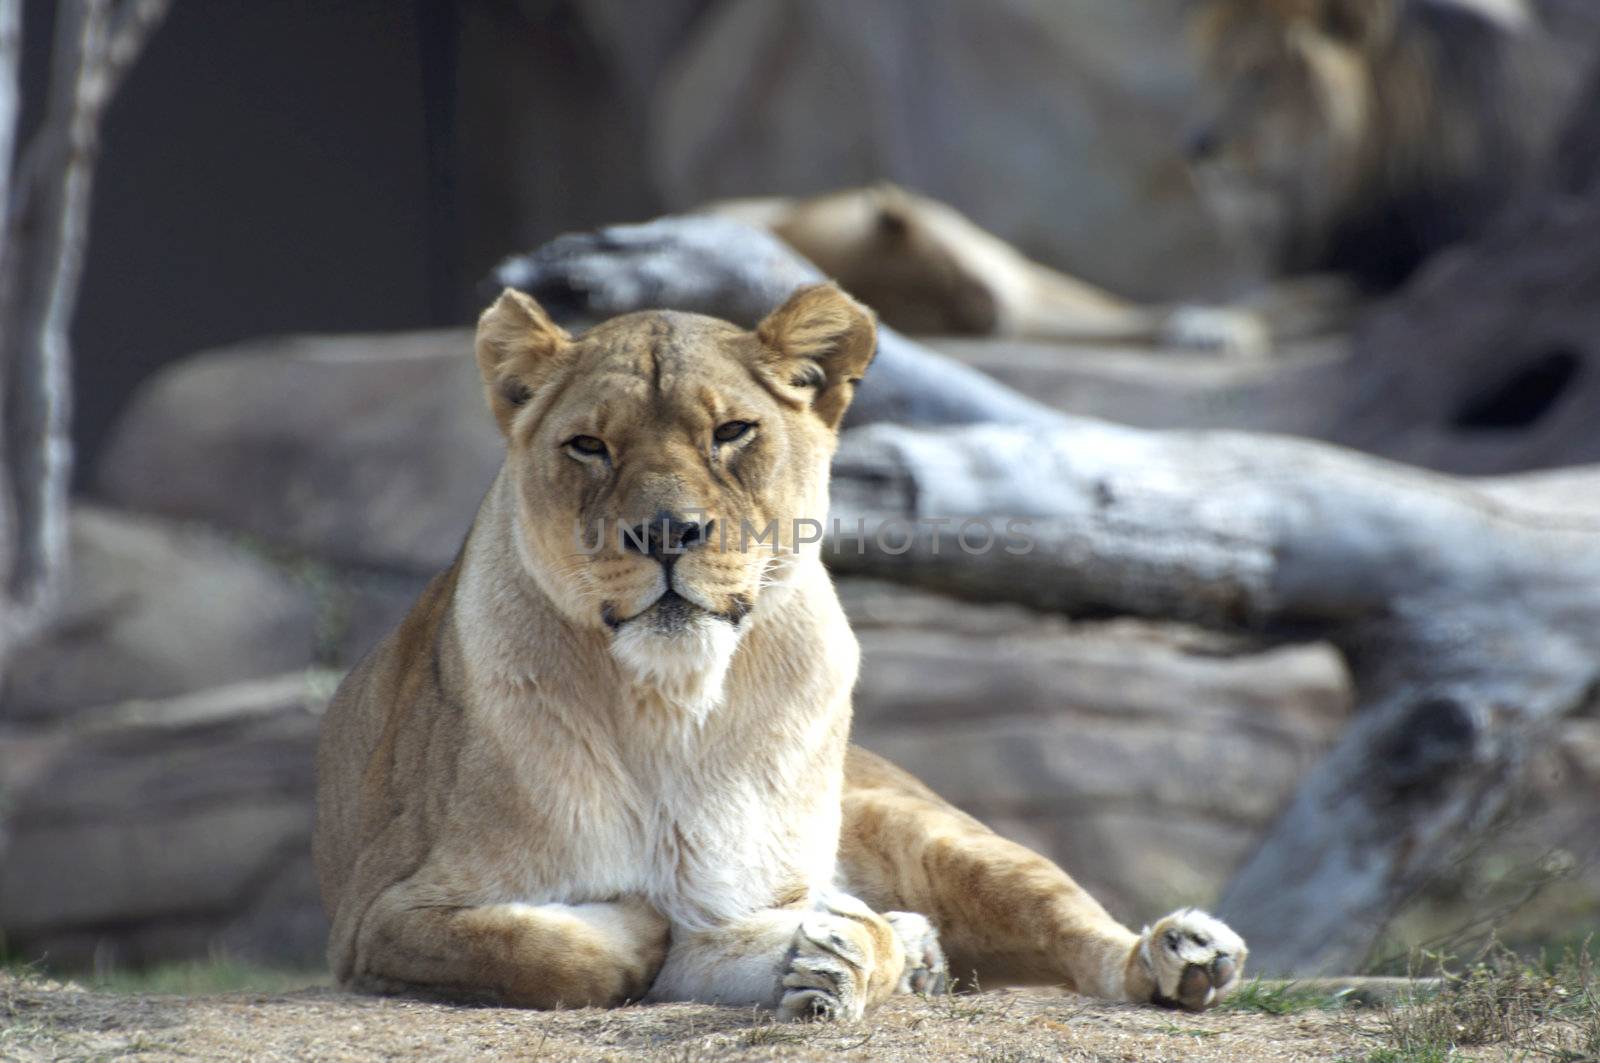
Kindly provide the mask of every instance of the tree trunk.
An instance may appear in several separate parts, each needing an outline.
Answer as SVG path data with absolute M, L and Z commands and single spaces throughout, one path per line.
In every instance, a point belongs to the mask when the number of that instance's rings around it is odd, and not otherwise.
M 71 463 L 69 334 L 87 239 L 92 181 L 104 109 L 150 33 L 165 13 L 168 0 L 68 0 L 55 6 L 55 43 L 51 59 L 49 92 L 40 129 L 18 156 L 16 175 L 7 174 L 3 246 L 0 250 L 0 674 L 11 649 L 41 626 L 60 593 L 66 565 L 68 496 Z M 6 88 L 0 90 L 0 142 L 8 146 L 15 136 L 19 12 L 16 0 L 0 0 L 0 56 Z M 10 151 L 0 157 L 9 168 Z

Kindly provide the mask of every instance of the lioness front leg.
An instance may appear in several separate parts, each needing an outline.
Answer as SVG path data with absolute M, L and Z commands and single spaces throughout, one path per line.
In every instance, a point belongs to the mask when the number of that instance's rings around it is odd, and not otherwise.
M 403 890 L 379 898 L 363 920 L 352 950 L 336 960 L 340 984 L 367 991 L 386 993 L 419 992 L 472 1001 L 538 1008 L 613 1006 L 642 999 L 668 953 L 669 922 L 642 899 L 577 905 L 512 903 L 480 906 L 419 905 Z
M 1226 924 L 1192 908 L 1173 913 L 1137 935 L 1120 924 L 1053 862 L 999 836 L 942 800 L 908 774 L 869 753 L 852 748 L 847 763 L 840 865 L 847 888 L 870 904 L 924 911 L 937 928 L 955 976 L 985 986 L 1051 984 L 1101 998 L 1204 1009 L 1238 986 L 1247 951 L 1243 942 Z
M 653 1000 L 687 1000 L 774 1007 L 782 1019 L 856 1019 L 894 993 L 929 990 L 943 986 L 943 958 L 928 920 L 911 913 L 877 914 L 853 897 L 832 893 L 810 908 L 768 909 L 730 926 L 675 935 L 666 961 L 648 997 Z

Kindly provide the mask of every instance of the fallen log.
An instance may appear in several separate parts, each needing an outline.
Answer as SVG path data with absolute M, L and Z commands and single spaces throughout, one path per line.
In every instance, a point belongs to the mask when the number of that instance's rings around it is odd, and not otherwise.
M 1175 618 L 1289 638 L 1325 637 L 1346 655 L 1359 697 L 1356 720 L 1225 890 L 1220 909 L 1249 940 L 1259 971 L 1303 974 L 1357 969 L 1393 912 L 1504 808 L 1524 765 L 1561 718 L 1593 704 L 1600 680 L 1600 518 L 1550 513 L 1543 494 L 1519 507 L 1513 485 L 1478 486 L 1301 440 L 1222 433 L 1151 433 L 1082 420 L 1048 431 L 989 425 L 932 431 L 882 424 L 847 434 L 835 464 L 832 563 L 836 570 L 885 576 L 968 596 L 1018 601 L 1079 615 L 1112 613 Z M 976 548 L 1008 526 L 1014 534 L 986 549 Z M 1600 490 L 1600 470 L 1590 471 L 1589 490 Z

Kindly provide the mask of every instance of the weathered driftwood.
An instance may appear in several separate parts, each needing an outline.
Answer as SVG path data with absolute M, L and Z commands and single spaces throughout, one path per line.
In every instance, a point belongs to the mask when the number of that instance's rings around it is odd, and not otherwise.
M 1600 518 L 1525 507 L 1460 482 L 1303 441 L 1232 434 L 1148 433 L 1083 420 L 1049 431 L 987 425 L 934 432 L 882 424 L 847 435 L 835 465 L 835 567 L 1075 612 L 1168 616 L 1289 636 L 1324 635 L 1345 651 L 1358 690 L 1358 718 L 1227 889 L 1220 908 L 1249 939 L 1261 970 L 1300 973 L 1350 969 L 1359 963 L 1397 906 L 1500 811 L 1527 757 L 1561 717 L 1591 704 L 1600 688 Z M 961 526 L 968 518 L 985 518 L 1000 537 L 992 549 L 968 552 L 988 534 L 980 525 Z M 1007 519 L 1023 520 L 1030 551 L 1004 536 Z M 1587 482 L 1600 491 L 1600 469 Z
M 1600 685 L 1600 518 L 1551 510 L 1546 492 L 1520 503 L 1516 485 L 1475 485 L 1304 441 L 1230 433 L 1158 433 L 1054 414 L 886 330 L 880 357 L 862 386 L 855 423 L 892 420 L 846 434 L 835 467 L 833 564 L 838 568 L 1077 613 L 1125 613 L 1334 640 L 1349 659 L 1359 691 L 1360 716 L 1225 892 L 1222 910 L 1249 939 L 1260 970 L 1302 973 L 1350 968 L 1360 961 L 1396 906 L 1499 810 L 1527 757 L 1560 717 L 1592 702 Z M 575 312 L 601 317 L 649 306 L 669 306 L 752 321 L 809 275 L 766 236 L 715 219 L 673 218 L 564 239 L 501 270 L 501 279 Z M 984 518 L 999 539 L 987 549 L 962 549 L 966 518 Z M 1025 519 L 1030 551 L 1008 550 L 1006 518 Z M 984 528 L 968 526 L 967 546 L 984 542 Z

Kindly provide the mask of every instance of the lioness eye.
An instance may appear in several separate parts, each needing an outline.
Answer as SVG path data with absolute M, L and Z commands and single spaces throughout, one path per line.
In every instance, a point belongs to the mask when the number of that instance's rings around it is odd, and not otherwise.
M 588 456 L 600 456 L 606 454 L 607 448 L 603 441 L 591 436 L 583 435 L 578 435 L 567 441 L 566 446 L 577 453 Z
M 714 430 L 713 437 L 718 443 L 727 443 L 737 440 L 749 432 L 754 426 L 752 422 L 735 420 L 724 423 Z

